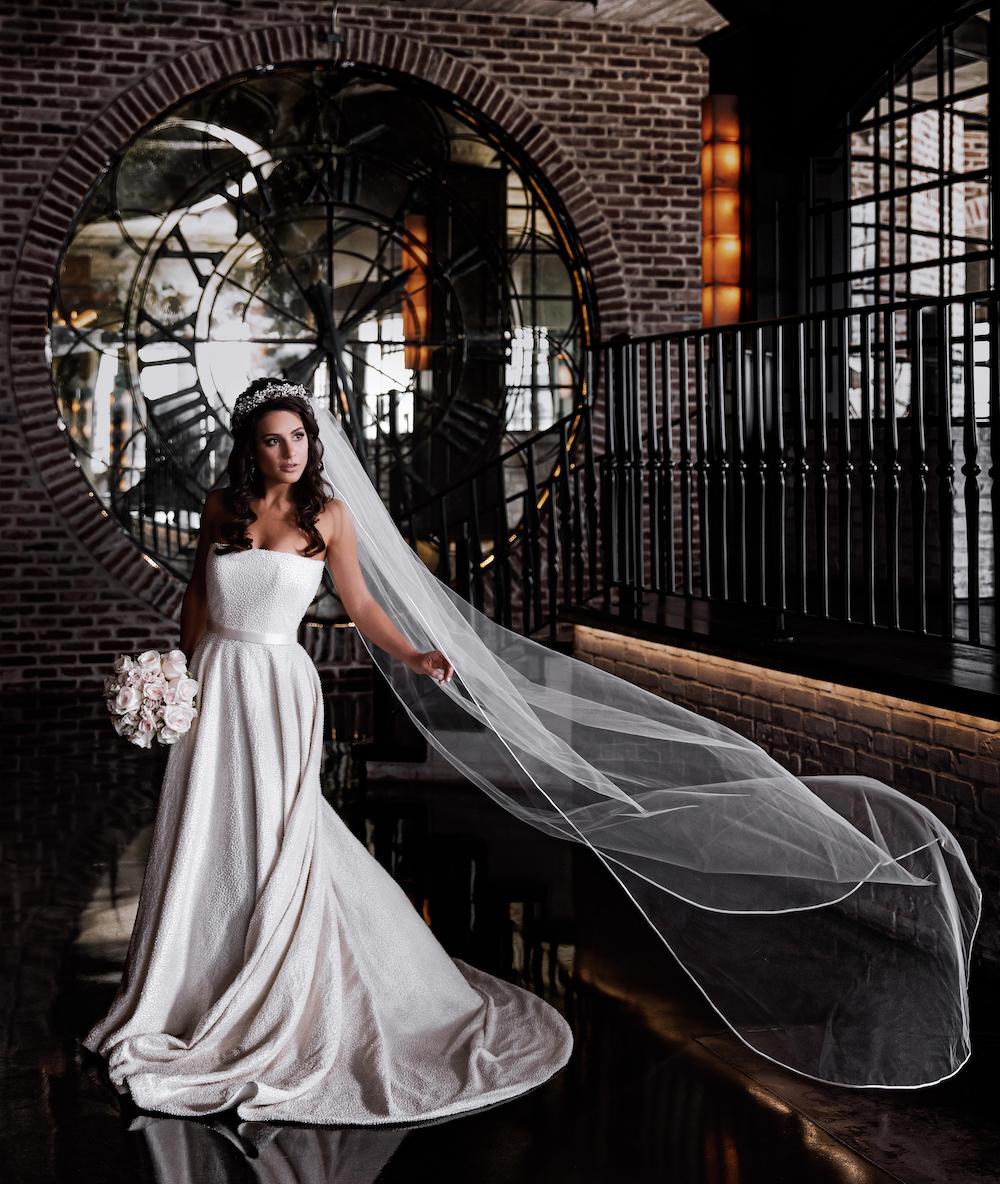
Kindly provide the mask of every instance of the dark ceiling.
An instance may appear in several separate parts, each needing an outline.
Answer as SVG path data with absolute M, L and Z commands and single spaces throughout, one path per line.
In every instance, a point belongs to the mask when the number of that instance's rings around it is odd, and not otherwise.
M 788 150 L 822 151 L 823 138 L 833 136 L 844 115 L 866 97 L 892 61 L 906 54 L 918 41 L 940 23 L 950 21 L 963 4 L 933 0 L 841 0 L 823 5 L 805 0 L 714 0 L 713 6 L 730 23 L 701 42 L 711 61 L 711 89 L 717 93 L 739 93 L 754 127 L 754 139 L 782 137 Z

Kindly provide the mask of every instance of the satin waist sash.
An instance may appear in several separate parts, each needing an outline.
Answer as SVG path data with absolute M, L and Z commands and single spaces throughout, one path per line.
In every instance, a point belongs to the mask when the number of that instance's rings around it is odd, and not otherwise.
M 289 632 L 263 632 L 238 629 L 221 625 L 209 619 L 207 626 L 207 631 L 234 640 L 274 645 L 288 645 L 297 643 L 297 631 Z

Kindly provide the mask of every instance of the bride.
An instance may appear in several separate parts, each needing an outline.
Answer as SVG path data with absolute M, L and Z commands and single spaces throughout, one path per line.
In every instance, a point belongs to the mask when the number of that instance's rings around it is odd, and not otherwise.
M 323 494 L 318 428 L 307 400 L 263 380 L 252 384 L 233 408 L 229 486 L 206 497 L 194 568 L 181 608 L 181 645 L 201 686 L 199 716 L 169 754 L 133 931 L 119 988 L 107 1015 L 86 1035 L 83 1045 L 107 1058 L 111 1080 L 141 1108 L 177 1115 L 202 1115 L 235 1107 L 241 1118 L 331 1124 L 378 1124 L 430 1119 L 501 1101 L 539 1085 L 569 1060 L 573 1038 L 561 1015 L 535 995 L 448 956 L 406 896 L 322 797 L 319 778 L 324 722 L 319 676 L 295 633 L 328 564 L 344 607 L 364 636 L 421 676 L 448 683 L 454 670 L 442 651 L 412 646 L 368 592 L 357 558 L 355 530 L 346 504 Z
M 548 1079 L 571 1055 L 572 1034 L 544 1001 L 447 956 L 404 896 L 322 799 L 318 785 L 322 710 L 317 672 L 295 637 L 326 563 L 366 646 L 422 734 L 468 781 L 532 827 L 588 846 L 735 1035 L 758 1054 L 817 1081 L 869 1088 L 926 1086 L 956 1073 L 970 1056 L 968 973 L 982 897 L 958 842 L 929 810 L 875 778 L 841 774 L 798 778 L 742 734 L 605 671 L 499 626 L 432 574 L 400 535 L 338 421 L 299 385 L 257 379 L 234 405 L 228 489 L 207 498 L 195 569 L 183 603 L 181 643 L 201 684 L 200 715 L 170 753 L 134 930 L 118 995 L 83 1043 L 107 1057 L 112 1079 L 143 1107 L 190 1115 L 235 1106 L 241 1117 L 360 1124 L 427 1119 L 510 1097 Z

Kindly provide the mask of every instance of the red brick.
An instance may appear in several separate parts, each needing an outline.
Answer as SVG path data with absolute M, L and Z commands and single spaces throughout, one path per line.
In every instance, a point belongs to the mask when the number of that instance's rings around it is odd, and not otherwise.
M 978 750 L 978 733 L 972 729 L 958 726 L 936 720 L 933 724 L 933 736 L 936 743 L 957 750 L 963 751 L 974 755 Z

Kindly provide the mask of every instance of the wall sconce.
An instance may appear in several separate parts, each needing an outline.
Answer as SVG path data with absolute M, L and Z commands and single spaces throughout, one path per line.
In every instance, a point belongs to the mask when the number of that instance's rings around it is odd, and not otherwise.
M 404 286 L 403 303 L 404 366 L 411 370 L 427 370 L 431 368 L 431 346 L 419 343 L 428 341 L 430 332 L 430 279 L 428 274 L 429 254 L 429 237 L 426 215 L 410 213 L 404 216 L 405 237 L 403 242 L 401 263 L 403 271 L 410 271 Z
M 737 322 L 741 318 L 744 303 L 743 276 L 744 245 L 743 240 L 742 184 L 744 173 L 744 145 L 742 140 L 737 97 L 733 95 L 707 95 L 702 103 L 702 147 L 701 151 L 702 209 L 702 319 L 705 326 Z

